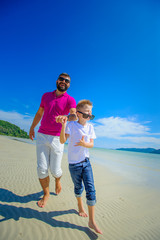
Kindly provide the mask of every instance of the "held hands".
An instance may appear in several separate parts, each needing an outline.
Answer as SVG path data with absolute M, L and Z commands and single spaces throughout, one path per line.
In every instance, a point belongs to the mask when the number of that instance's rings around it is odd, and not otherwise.
M 67 116 L 64 116 L 60 115 L 56 117 L 55 118 L 57 123 L 61 123 L 63 125 L 67 123 Z
M 81 138 L 79 142 L 76 142 L 76 145 L 73 146 L 81 146 L 86 147 L 86 143 L 84 139 L 84 136 L 82 136 L 82 140 Z

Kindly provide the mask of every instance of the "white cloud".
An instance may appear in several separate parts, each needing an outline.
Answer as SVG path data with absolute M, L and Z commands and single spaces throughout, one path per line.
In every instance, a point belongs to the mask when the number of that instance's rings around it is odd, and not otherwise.
M 160 148 L 160 138 L 157 136 L 160 136 L 160 133 L 152 133 L 150 127 L 146 126 L 151 122 L 147 121 L 142 124 L 142 123 L 137 122 L 135 118 L 128 118 L 112 117 L 106 118 L 101 118 L 94 122 L 94 125 L 97 138 L 96 142 L 98 146 L 105 147 L 113 148 L 122 147 L 149 147 Z M 32 123 L 34 116 L 31 116 L 27 113 L 23 115 L 14 111 L 6 112 L 0 109 L 0 120 L 4 120 L 12 123 L 18 126 L 28 132 Z M 35 130 L 36 131 L 38 130 L 39 124 Z
M 120 137 L 116 139 L 123 140 L 128 140 L 135 143 L 150 143 L 159 144 L 159 148 L 160 146 L 160 138 L 150 137 L 145 137 L 141 136 L 137 137 L 132 137 L 126 136 L 128 137 Z
M 14 111 L 12 112 L 6 112 L 2 110 L 0 110 L 0 120 L 2 120 L 7 121 L 16 125 L 28 132 L 29 132 L 29 129 L 33 120 L 33 117 L 29 115 L 26 114 L 26 115 L 21 114 Z
M 116 137 L 122 136 L 130 134 L 136 135 L 143 134 L 148 134 L 150 130 L 150 128 L 141 124 L 125 118 L 115 117 L 108 117 L 110 118 L 105 118 L 99 119 L 95 122 L 99 124 L 96 126 L 95 126 L 97 134 L 100 136 L 113 137 L 111 138 Z
M 97 137 L 102 137 L 112 139 L 114 139 L 128 143 L 138 143 L 136 144 L 143 143 L 151 143 L 153 146 L 155 143 L 155 146 L 160 145 L 160 138 L 153 137 L 153 135 L 160 135 L 160 133 L 151 133 L 151 129 L 147 126 L 145 124 L 150 122 L 145 122 L 144 124 L 138 123 L 140 122 L 135 121 L 135 118 L 125 118 L 115 117 L 111 116 L 113 117 L 98 119 L 95 123 L 95 129 Z

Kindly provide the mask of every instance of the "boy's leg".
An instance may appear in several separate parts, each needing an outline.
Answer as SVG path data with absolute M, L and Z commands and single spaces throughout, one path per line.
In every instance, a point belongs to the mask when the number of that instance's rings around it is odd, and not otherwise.
M 72 180 L 74 184 L 74 192 L 77 199 L 77 200 L 79 215 L 83 217 L 87 217 L 88 216 L 84 209 L 81 194 L 82 196 L 82 194 L 84 187 L 82 183 L 82 164 L 69 164 L 69 169 Z
M 82 197 L 77 197 L 78 208 L 79 212 L 79 216 L 86 217 L 88 217 L 88 215 L 85 211 L 83 206 Z
M 94 182 L 93 174 L 91 165 L 89 160 L 87 158 L 86 162 L 83 163 L 83 167 L 82 176 L 86 192 L 87 204 L 88 205 L 92 206 L 96 204 L 96 193 L 95 189 Z
M 97 225 L 95 221 L 95 216 L 94 212 L 95 208 L 94 206 L 89 206 L 88 204 L 88 207 L 89 219 L 88 226 L 93 229 L 98 233 L 102 234 L 102 232 Z
M 97 225 L 95 221 L 95 217 L 94 212 L 95 208 L 94 206 L 96 202 L 96 198 L 94 182 L 93 174 L 91 165 L 88 159 L 86 163 L 85 161 L 83 164 L 83 179 L 85 187 L 86 193 L 87 203 L 88 207 L 89 219 L 88 226 L 93 229 L 98 233 L 102 234 L 102 232 Z

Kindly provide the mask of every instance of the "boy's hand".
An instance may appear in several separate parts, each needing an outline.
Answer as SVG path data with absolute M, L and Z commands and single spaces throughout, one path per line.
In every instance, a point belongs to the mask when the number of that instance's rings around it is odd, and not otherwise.
M 86 145 L 86 143 L 84 139 L 84 136 L 82 136 L 82 140 L 81 138 L 79 142 L 76 142 L 76 145 L 73 146 L 81 146 L 85 147 Z
M 57 123 L 61 123 L 63 125 L 67 123 L 67 116 L 64 116 L 60 115 L 56 117 L 55 118 Z

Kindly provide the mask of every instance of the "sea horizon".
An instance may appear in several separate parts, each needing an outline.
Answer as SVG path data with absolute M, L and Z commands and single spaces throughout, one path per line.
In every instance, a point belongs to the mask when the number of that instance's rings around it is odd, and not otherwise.
M 126 179 L 125 181 L 126 183 L 133 182 L 136 184 L 141 185 L 148 187 L 153 187 L 160 190 L 159 181 L 160 183 L 160 156 L 159 154 L 149 153 L 137 152 L 117 150 L 115 149 L 109 149 L 103 148 L 95 147 L 91 149 L 90 150 L 90 159 L 91 163 L 94 163 L 99 164 L 107 168 L 121 176 L 122 176 Z M 36 145 L 36 140 L 26 139 L 8 136 L 3 136 L 17 141 L 19 141 L 30 144 Z M 64 153 L 67 154 L 67 148 L 68 144 L 64 144 Z

